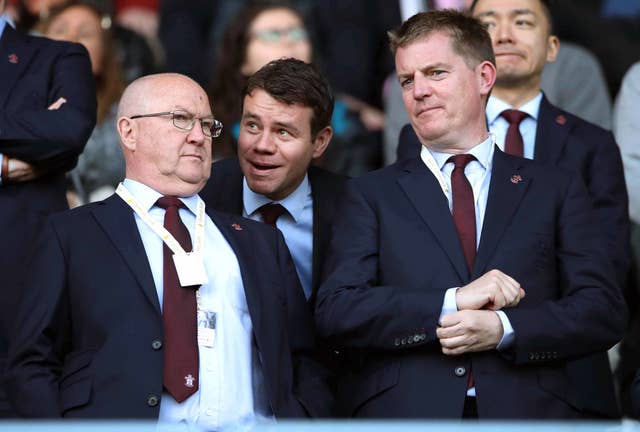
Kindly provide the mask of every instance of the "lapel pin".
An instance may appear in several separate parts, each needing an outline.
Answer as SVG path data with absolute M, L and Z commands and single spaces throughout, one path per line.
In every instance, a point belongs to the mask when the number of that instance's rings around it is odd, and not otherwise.
M 567 120 L 565 116 L 563 115 L 558 115 L 556 118 L 556 123 L 560 124 L 558 125 L 563 125 L 565 124 Z
M 517 184 L 521 182 L 522 181 L 522 177 L 520 175 L 516 174 L 511 177 L 510 180 L 513 184 Z
M 239 224 L 235 223 L 233 223 L 232 226 L 236 231 L 242 231 L 243 229 Z
M 13 53 L 8 56 L 8 61 L 13 64 L 17 64 L 18 62 L 18 56 L 14 53 Z

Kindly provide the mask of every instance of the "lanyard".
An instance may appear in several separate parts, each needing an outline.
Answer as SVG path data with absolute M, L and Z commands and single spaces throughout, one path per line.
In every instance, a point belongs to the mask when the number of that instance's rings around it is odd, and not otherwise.
M 132 194 L 126 188 L 121 182 L 116 190 L 116 192 L 134 211 L 164 242 L 171 250 L 175 255 L 183 255 L 187 254 L 176 239 L 160 224 L 151 217 L 148 212 L 143 209 Z M 205 220 L 205 202 L 198 196 L 196 219 L 194 252 L 199 252 L 203 250 L 204 242 Z

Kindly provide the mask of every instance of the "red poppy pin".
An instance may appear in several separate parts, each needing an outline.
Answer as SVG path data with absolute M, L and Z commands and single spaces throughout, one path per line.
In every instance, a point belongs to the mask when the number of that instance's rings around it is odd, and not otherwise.
M 563 115 L 559 115 L 556 117 L 556 121 L 559 125 L 563 125 L 565 124 L 567 120 L 565 116 Z
M 242 231 L 243 229 L 239 224 L 235 223 L 233 223 L 232 226 L 236 231 Z
M 17 55 L 15 53 L 11 53 L 13 54 L 8 55 L 8 61 L 13 64 L 17 64 L 19 60 Z
M 521 182 L 522 181 L 522 177 L 520 175 L 516 174 L 511 177 L 510 180 L 513 184 L 517 184 Z

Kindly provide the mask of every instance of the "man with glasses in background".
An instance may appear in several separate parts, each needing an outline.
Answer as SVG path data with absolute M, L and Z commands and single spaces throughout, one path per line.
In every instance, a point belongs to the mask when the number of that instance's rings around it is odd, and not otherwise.
M 126 164 L 126 178 L 112 197 L 51 218 L 39 239 L 32 260 L 12 344 L 7 374 L 9 391 L 19 415 L 31 417 L 145 418 L 215 430 L 234 424 L 275 417 L 300 417 L 323 414 L 326 408 L 315 372 L 313 330 L 295 269 L 280 233 L 259 223 L 210 211 L 197 194 L 210 176 L 212 140 L 220 135 L 223 125 L 213 118 L 206 94 L 198 84 L 181 74 L 163 74 L 144 77 L 133 82 L 125 91 L 120 102 L 117 125 Z

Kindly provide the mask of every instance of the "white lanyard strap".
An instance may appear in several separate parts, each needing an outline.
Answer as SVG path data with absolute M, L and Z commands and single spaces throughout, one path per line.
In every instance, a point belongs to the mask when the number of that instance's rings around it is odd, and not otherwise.
M 171 250 L 175 255 L 183 255 L 187 253 L 181 246 L 177 240 L 160 224 L 153 219 L 140 205 L 135 198 L 121 182 L 117 187 L 116 192 L 134 211 L 164 242 Z M 195 232 L 194 252 L 198 252 L 203 250 L 204 244 L 205 218 L 205 202 L 198 196 Z

